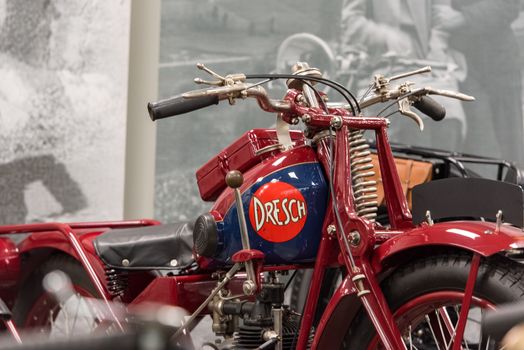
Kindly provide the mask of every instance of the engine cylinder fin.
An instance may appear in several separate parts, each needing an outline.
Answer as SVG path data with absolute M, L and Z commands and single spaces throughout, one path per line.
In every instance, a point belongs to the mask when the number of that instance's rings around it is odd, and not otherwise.
M 234 334 L 233 349 L 255 349 L 264 343 L 263 336 L 264 328 L 257 326 L 251 326 L 241 325 L 235 335 Z M 296 346 L 297 338 L 300 328 L 299 319 L 297 316 L 288 314 L 283 317 L 282 338 L 282 350 L 292 350 Z M 314 332 L 312 329 L 308 342 L 308 350 L 310 347 L 314 336 Z

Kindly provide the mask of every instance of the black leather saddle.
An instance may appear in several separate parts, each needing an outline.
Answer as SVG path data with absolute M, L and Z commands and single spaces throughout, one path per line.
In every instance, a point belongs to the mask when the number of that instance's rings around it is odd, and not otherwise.
M 98 236 L 94 241 L 94 246 L 98 255 L 106 265 L 113 268 L 129 270 L 178 270 L 187 269 L 194 265 L 193 248 L 193 223 L 174 223 L 169 224 L 126 229 L 112 229 Z

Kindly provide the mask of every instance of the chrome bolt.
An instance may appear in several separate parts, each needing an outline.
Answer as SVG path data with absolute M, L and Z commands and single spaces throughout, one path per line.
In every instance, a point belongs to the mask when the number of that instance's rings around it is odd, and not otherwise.
M 122 266 L 126 267 L 129 266 L 130 263 L 128 259 L 123 259 L 122 262 Z
M 360 235 L 358 231 L 352 231 L 350 234 L 350 244 L 354 246 L 358 246 L 360 244 L 361 240 L 361 239 Z
M 311 116 L 309 114 L 306 114 L 302 115 L 302 121 L 305 123 L 309 123 L 311 120 Z
M 176 259 L 172 259 L 170 262 L 170 266 L 175 267 L 179 264 L 178 263 Z
M 499 232 L 501 227 L 503 223 L 503 212 L 500 210 L 499 209 L 496 215 L 496 227 L 495 231 L 498 232 Z
M 254 282 L 254 281 L 247 279 L 249 280 L 244 281 L 242 288 L 245 295 L 253 295 L 256 290 L 256 285 Z
M 335 225 L 332 224 L 327 227 L 327 233 L 330 235 L 335 235 L 336 233 L 336 229 Z
M 431 213 L 428 209 L 425 214 L 426 223 L 430 226 L 431 226 L 435 223 L 434 222 L 432 218 Z
M 342 126 L 342 118 L 339 116 L 335 116 L 331 118 L 330 123 L 331 126 L 336 129 L 340 129 Z

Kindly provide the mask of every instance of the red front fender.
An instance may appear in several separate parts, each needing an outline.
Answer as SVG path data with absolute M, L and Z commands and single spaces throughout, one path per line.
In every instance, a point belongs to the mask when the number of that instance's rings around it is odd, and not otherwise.
M 453 221 L 429 225 L 425 224 L 400 234 L 388 240 L 375 249 L 372 260 L 372 265 L 375 273 L 379 273 L 388 259 L 400 253 L 421 247 L 436 246 L 449 246 L 474 252 L 484 256 L 489 256 L 504 250 L 513 249 L 524 248 L 524 232 L 517 228 L 503 225 L 498 232 L 494 223 L 471 221 Z

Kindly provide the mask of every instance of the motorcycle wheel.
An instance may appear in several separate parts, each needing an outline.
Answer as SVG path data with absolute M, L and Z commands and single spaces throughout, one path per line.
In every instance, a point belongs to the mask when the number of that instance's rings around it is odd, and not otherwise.
M 70 336 L 91 333 L 98 325 L 98 321 L 85 298 L 93 298 L 97 293 L 88 276 L 79 262 L 70 256 L 61 254 L 52 256 L 30 274 L 20 289 L 13 310 L 13 320 L 18 327 L 30 328 L 39 332 L 48 334 L 52 337 Z M 47 274 L 57 270 L 66 273 L 70 279 L 75 294 L 71 296 L 65 301 L 59 302 L 51 295 L 45 291 L 42 282 Z
M 442 341 L 442 337 L 454 336 L 452 329 L 456 327 L 459 313 L 470 268 L 471 255 L 466 253 L 443 253 L 434 256 L 421 258 L 399 268 L 380 284 L 408 349 L 436 349 L 449 348 L 449 342 Z M 498 255 L 481 260 L 477 279 L 462 344 L 464 349 L 484 349 L 491 340 L 482 338 L 480 331 L 480 321 L 485 310 L 494 309 L 496 305 L 521 299 L 524 294 L 524 284 L 522 266 L 511 260 Z M 352 349 L 379 349 L 383 348 L 372 324 L 364 310 L 361 310 L 354 320 L 350 329 L 346 336 L 343 348 Z M 445 330 L 446 324 L 449 329 L 449 334 Z

